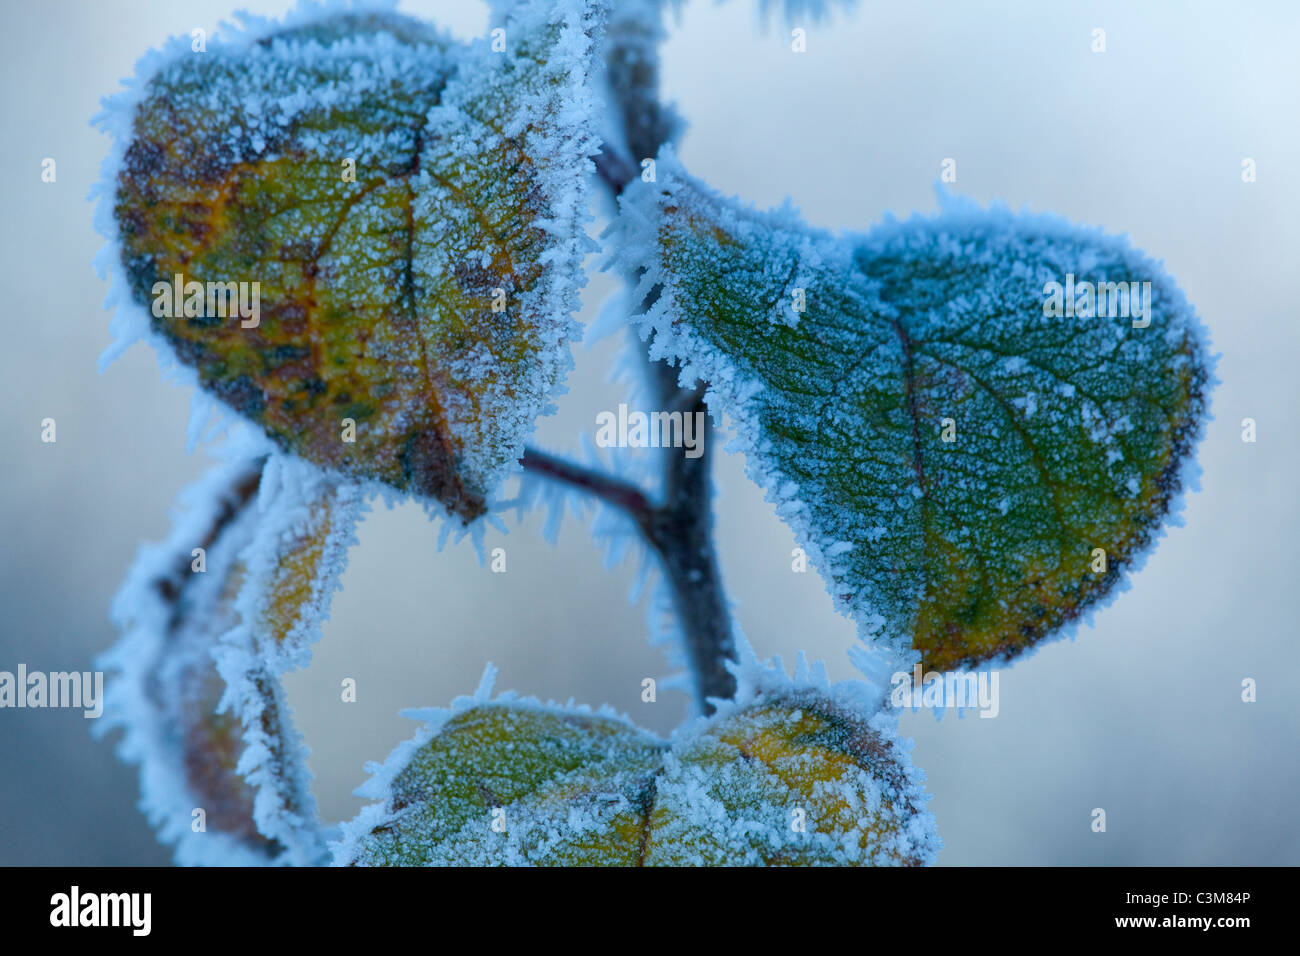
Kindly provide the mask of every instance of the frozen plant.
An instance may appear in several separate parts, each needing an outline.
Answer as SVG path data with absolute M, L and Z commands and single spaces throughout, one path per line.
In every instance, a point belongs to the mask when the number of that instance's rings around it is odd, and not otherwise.
M 98 120 L 113 136 L 97 206 L 118 350 L 146 338 L 196 395 L 192 445 L 217 406 L 232 424 L 213 471 L 185 495 L 168 541 L 142 551 L 112 610 L 124 637 L 109 654 L 108 724 L 122 729 L 121 755 L 140 765 L 144 808 L 183 864 L 929 864 L 941 847 L 919 773 L 899 736 L 890 673 L 955 672 L 1012 659 L 1075 624 L 1121 588 L 1190 484 L 1213 376 L 1204 333 L 1190 305 L 1160 266 L 1121 240 L 1050 217 L 981 209 L 946 196 L 939 215 L 886 222 L 861 235 L 832 235 L 808 227 L 791 207 L 761 213 L 690 176 L 671 149 L 681 125 L 658 97 L 656 48 L 663 35 L 661 0 L 521 0 L 496 3 L 490 33 L 466 45 L 379 4 L 304 4 L 279 23 L 250 18 L 212 38 L 182 37 L 150 55 Z M 374 501 L 419 499 L 447 533 L 475 539 L 511 509 L 599 504 L 595 533 L 621 525 L 642 540 L 696 705 L 689 721 L 664 740 L 612 712 L 493 693 L 491 668 L 475 694 L 423 712 L 418 733 L 373 767 L 365 810 L 339 827 L 321 823 L 280 677 L 307 664 L 360 521 Z M 738 451 L 861 638 L 852 655 L 864 678 L 832 685 L 821 666 L 758 661 L 734 625 L 713 548 L 709 471 L 722 414 L 736 422 Z M 653 471 L 577 463 L 525 444 L 569 372 L 585 256 L 598 247 L 626 284 L 600 321 L 633 331 L 634 359 L 661 438 L 694 423 L 692 454 L 660 453 Z M 601 199 L 610 224 L 597 237 L 588 204 Z M 514 475 L 522 491 L 507 502 L 500 489 Z

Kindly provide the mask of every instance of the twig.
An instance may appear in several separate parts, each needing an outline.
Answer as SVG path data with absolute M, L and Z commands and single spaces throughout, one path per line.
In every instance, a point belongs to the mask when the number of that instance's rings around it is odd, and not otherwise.
M 701 457 L 693 459 L 671 454 L 665 456 L 665 501 L 655 505 L 641 488 L 597 469 L 589 468 L 536 449 L 527 448 L 521 462 L 525 470 L 585 492 L 623 511 L 631 519 L 658 558 L 670 588 L 695 682 L 697 702 L 702 710 L 709 711 L 708 697 L 727 699 L 735 695 L 734 679 L 723 663 L 735 655 L 729 614 L 712 540 L 711 494 L 709 485 L 708 444 L 711 432 L 708 416 L 703 414 L 704 429 L 699 435 Z M 703 390 L 697 390 L 686 414 L 704 413 Z
M 674 402 L 688 402 L 685 414 L 698 415 L 703 426 L 697 437 L 702 454 L 697 458 L 669 454 L 665 456 L 665 502 L 655 515 L 656 521 L 651 533 L 672 591 L 673 599 L 695 678 L 698 700 L 703 711 L 712 712 L 708 697 L 730 700 L 736 693 L 735 679 L 724 663 L 736 657 L 730 612 L 713 541 L 712 493 L 710 471 L 712 448 L 712 428 L 704 401 L 705 386 L 690 390 L 678 388 L 676 371 L 661 361 L 651 364 L 664 407 Z
M 628 513 L 658 557 L 670 590 L 694 677 L 697 704 L 704 713 L 713 711 L 708 698 L 731 699 L 736 691 L 735 679 L 724 664 L 736 657 L 731 618 L 714 547 L 710 473 L 712 429 L 707 413 L 700 415 L 704 424 L 699 437 L 700 457 L 664 454 L 664 501 L 653 505 L 643 491 L 615 477 L 530 449 L 522 459 L 525 469 L 591 493 Z M 629 158 L 608 142 L 596 158 L 596 172 L 615 200 L 638 173 L 638 158 L 654 158 L 678 126 L 674 115 L 659 102 L 657 45 L 662 32 L 638 15 L 620 17 L 616 11 L 607 27 L 605 60 L 610 84 Z M 661 360 L 648 364 L 660 407 L 690 415 L 705 412 L 703 383 L 692 390 L 678 387 L 676 370 Z M 658 295 L 653 289 L 643 308 Z M 629 284 L 635 288 L 637 276 L 629 276 Z
M 528 447 L 521 461 L 524 469 L 589 493 L 626 512 L 640 528 L 644 529 L 654 508 L 645 493 L 636 486 L 597 469 L 588 468 L 539 450 Z

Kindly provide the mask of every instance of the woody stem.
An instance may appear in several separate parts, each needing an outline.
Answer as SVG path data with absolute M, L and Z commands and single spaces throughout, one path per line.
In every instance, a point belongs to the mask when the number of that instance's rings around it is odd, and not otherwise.
M 712 489 L 710 475 L 712 428 L 707 414 L 700 414 L 699 457 L 663 453 L 663 501 L 653 503 L 644 492 L 617 478 L 530 449 L 522 459 L 525 469 L 590 493 L 628 513 L 658 558 L 671 594 L 694 681 L 697 707 L 706 714 L 714 710 L 708 698 L 732 699 L 737 685 L 726 664 L 737 657 L 730 613 L 713 542 Z M 605 60 L 614 113 L 621 121 L 625 151 L 607 142 L 596 159 L 597 175 L 615 201 L 638 174 L 641 160 L 654 158 L 677 128 L 676 118 L 659 100 L 657 45 L 664 32 L 639 15 L 622 15 L 615 9 L 606 27 Z M 648 370 L 660 408 L 692 415 L 705 412 L 705 384 L 680 388 L 676 370 L 663 361 L 648 362 Z M 627 281 L 634 289 L 638 276 L 628 275 Z

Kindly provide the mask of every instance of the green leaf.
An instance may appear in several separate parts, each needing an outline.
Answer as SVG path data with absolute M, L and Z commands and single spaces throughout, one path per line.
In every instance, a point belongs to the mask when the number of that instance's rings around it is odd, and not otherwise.
M 665 743 L 615 715 L 480 695 L 460 702 L 451 715 L 438 711 L 417 738 L 398 749 L 362 792 L 381 799 L 344 828 L 344 840 L 336 846 L 335 862 L 356 865 L 571 865 L 620 866 L 836 864 L 841 865 L 913 865 L 930 862 L 939 847 L 918 775 L 895 740 L 893 725 L 884 715 L 869 715 L 844 688 L 788 686 L 741 694 L 741 701 Z
M 1179 290 L 1158 265 L 1119 240 L 1048 217 L 951 207 L 936 217 L 886 223 L 865 236 L 840 238 L 810 229 L 789 209 L 764 215 L 721 197 L 685 175 L 668 156 L 655 184 L 637 183 L 623 202 L 623 268 L 645 270 L 641 292 L 658 296 L 640 323 L 655 355 L 682 365 L 682 378 L 708 381 L 712 409 L 732 415 L 751 470 L 828 581 L 838 607 L 858 617 L 865 633 L 920 650 L 926 668 L 951 669 L 1015 657 L 1107 596 L 1149 545 L 1179 492 L 1205 416 L 1210 371 L 1199 323 Z M 1073 282 L 1149 283 L 1149 325 L 1127 314 L 1101 318 L 1045 316 L 1045 285 Z
M 583 181 L 595 143 L 588 129 L 586 70 L 599 4 L 582 15 L 543 1 L 516 6 L 500 53 L 485 39 L 461 48 L 413 20 L 393 14 L 350 14 L 211 45 L 205 53 L 173 48 L 130 101 L 130 134 L 111 186 L 113 231 L 132 299 L 150 310 L 151 331 L 222 401 L 263 428 L 278 445 L 318 464 L 435 499 L 467 522 L 485 511 L 486 499 L 521 454 L 523 441 L 572 362 L 568 349 L 585 251 Z M 245 311 L 226 306 L 224 290 L 245 282 Z M 232 284 L 211 295 L 207 283 Z
M 355 862 L 367 865 L 421 865 L 476 862 L 497 864 L 610 862 L 623 864 L 636 862 L 646 789 L 652 781 L 662 746 L 655 738 L 615 718 L 577 711 L 557 712 L 524 706 L 489 704 L 459 712 L 413 754 L 394 780 L 386 809 L 392 818 L 372 830 Z M 570 828 L 565 823 L 571 813 L 580 815 L 584 825 Z

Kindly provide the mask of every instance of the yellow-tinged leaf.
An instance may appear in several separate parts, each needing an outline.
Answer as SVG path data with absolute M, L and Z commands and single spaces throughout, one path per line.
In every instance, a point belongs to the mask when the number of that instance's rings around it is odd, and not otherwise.
M 344 827 L 344 840 L 336 846 L 335 862 L 352 865 L 555 865 L 622 866 L 827 864 L 832 865 L 917 865 L 931 862 L 939 846 L 918 774 L 897 742 L 891 716 L 867 712 L 844 686 L 804 685 L 745 691 L 743 700 L 669 741 L 659 740 L 615 716 L 504 698 L 491 702 L 485 692 L 436 714 L 415 739 L 396 750 L 363 792 L 381 800 Z
M 809 690 L 766 699 L 721 719 L 688 744 L 677 748 L 657 786 L 657 798 L 650 818 L 645 861 L 647 865 L 921 865 L 928 862 L 934 846 L 912 833 L 923 813 L 924 800 L 888 738 L 862 718 Z
M 149 311 L 152 331 L 222 401 L 263 428 L 279 446 L 326 467 L 433 498 L 467 522 L 485 511 L 487 497 L 517 460 L 523 441 L 571 363 L 568 350 L 585 246 L 582 182 L 594 144 L 583 108 L 589 43 L 573 42 L 594 30 L 595 15 L 555 14 L 549 4 L 519 4 L 506 28 L 512 41 L 504 54 L 490 51 L 487 40 L 462 48 L 411 19 L 392 14 L 348 14 L 213 45 L 202 55 L 174 49 L 131 102 L 130 138 L 111 188 L 115 236 L 131 296 Z
M 188 505 L 164 546 L 142 551 L 114 604 L 114 616 L 124 636 L 101 662 L 110 673 L 100 729 L 122 728 L 122 757 L 141 766 L 142 805 L 165 843 L 176 843 L 176 860 L 180 864 L 254 865 L 270 863 L 282 849 L 258 830 L 254 817 L 255 790 L 236 771 L 244 745 L 240 715 L 217 710 L 226 686 L 212 657 L 222 637 L 241 623 L 236 601 L 244 583 L 244 569 L 237 557 L 252 539 L 256 522 L 253 505 L 261 471 L 261 462 L 243 462 L 219 468 L 184 495 Z

